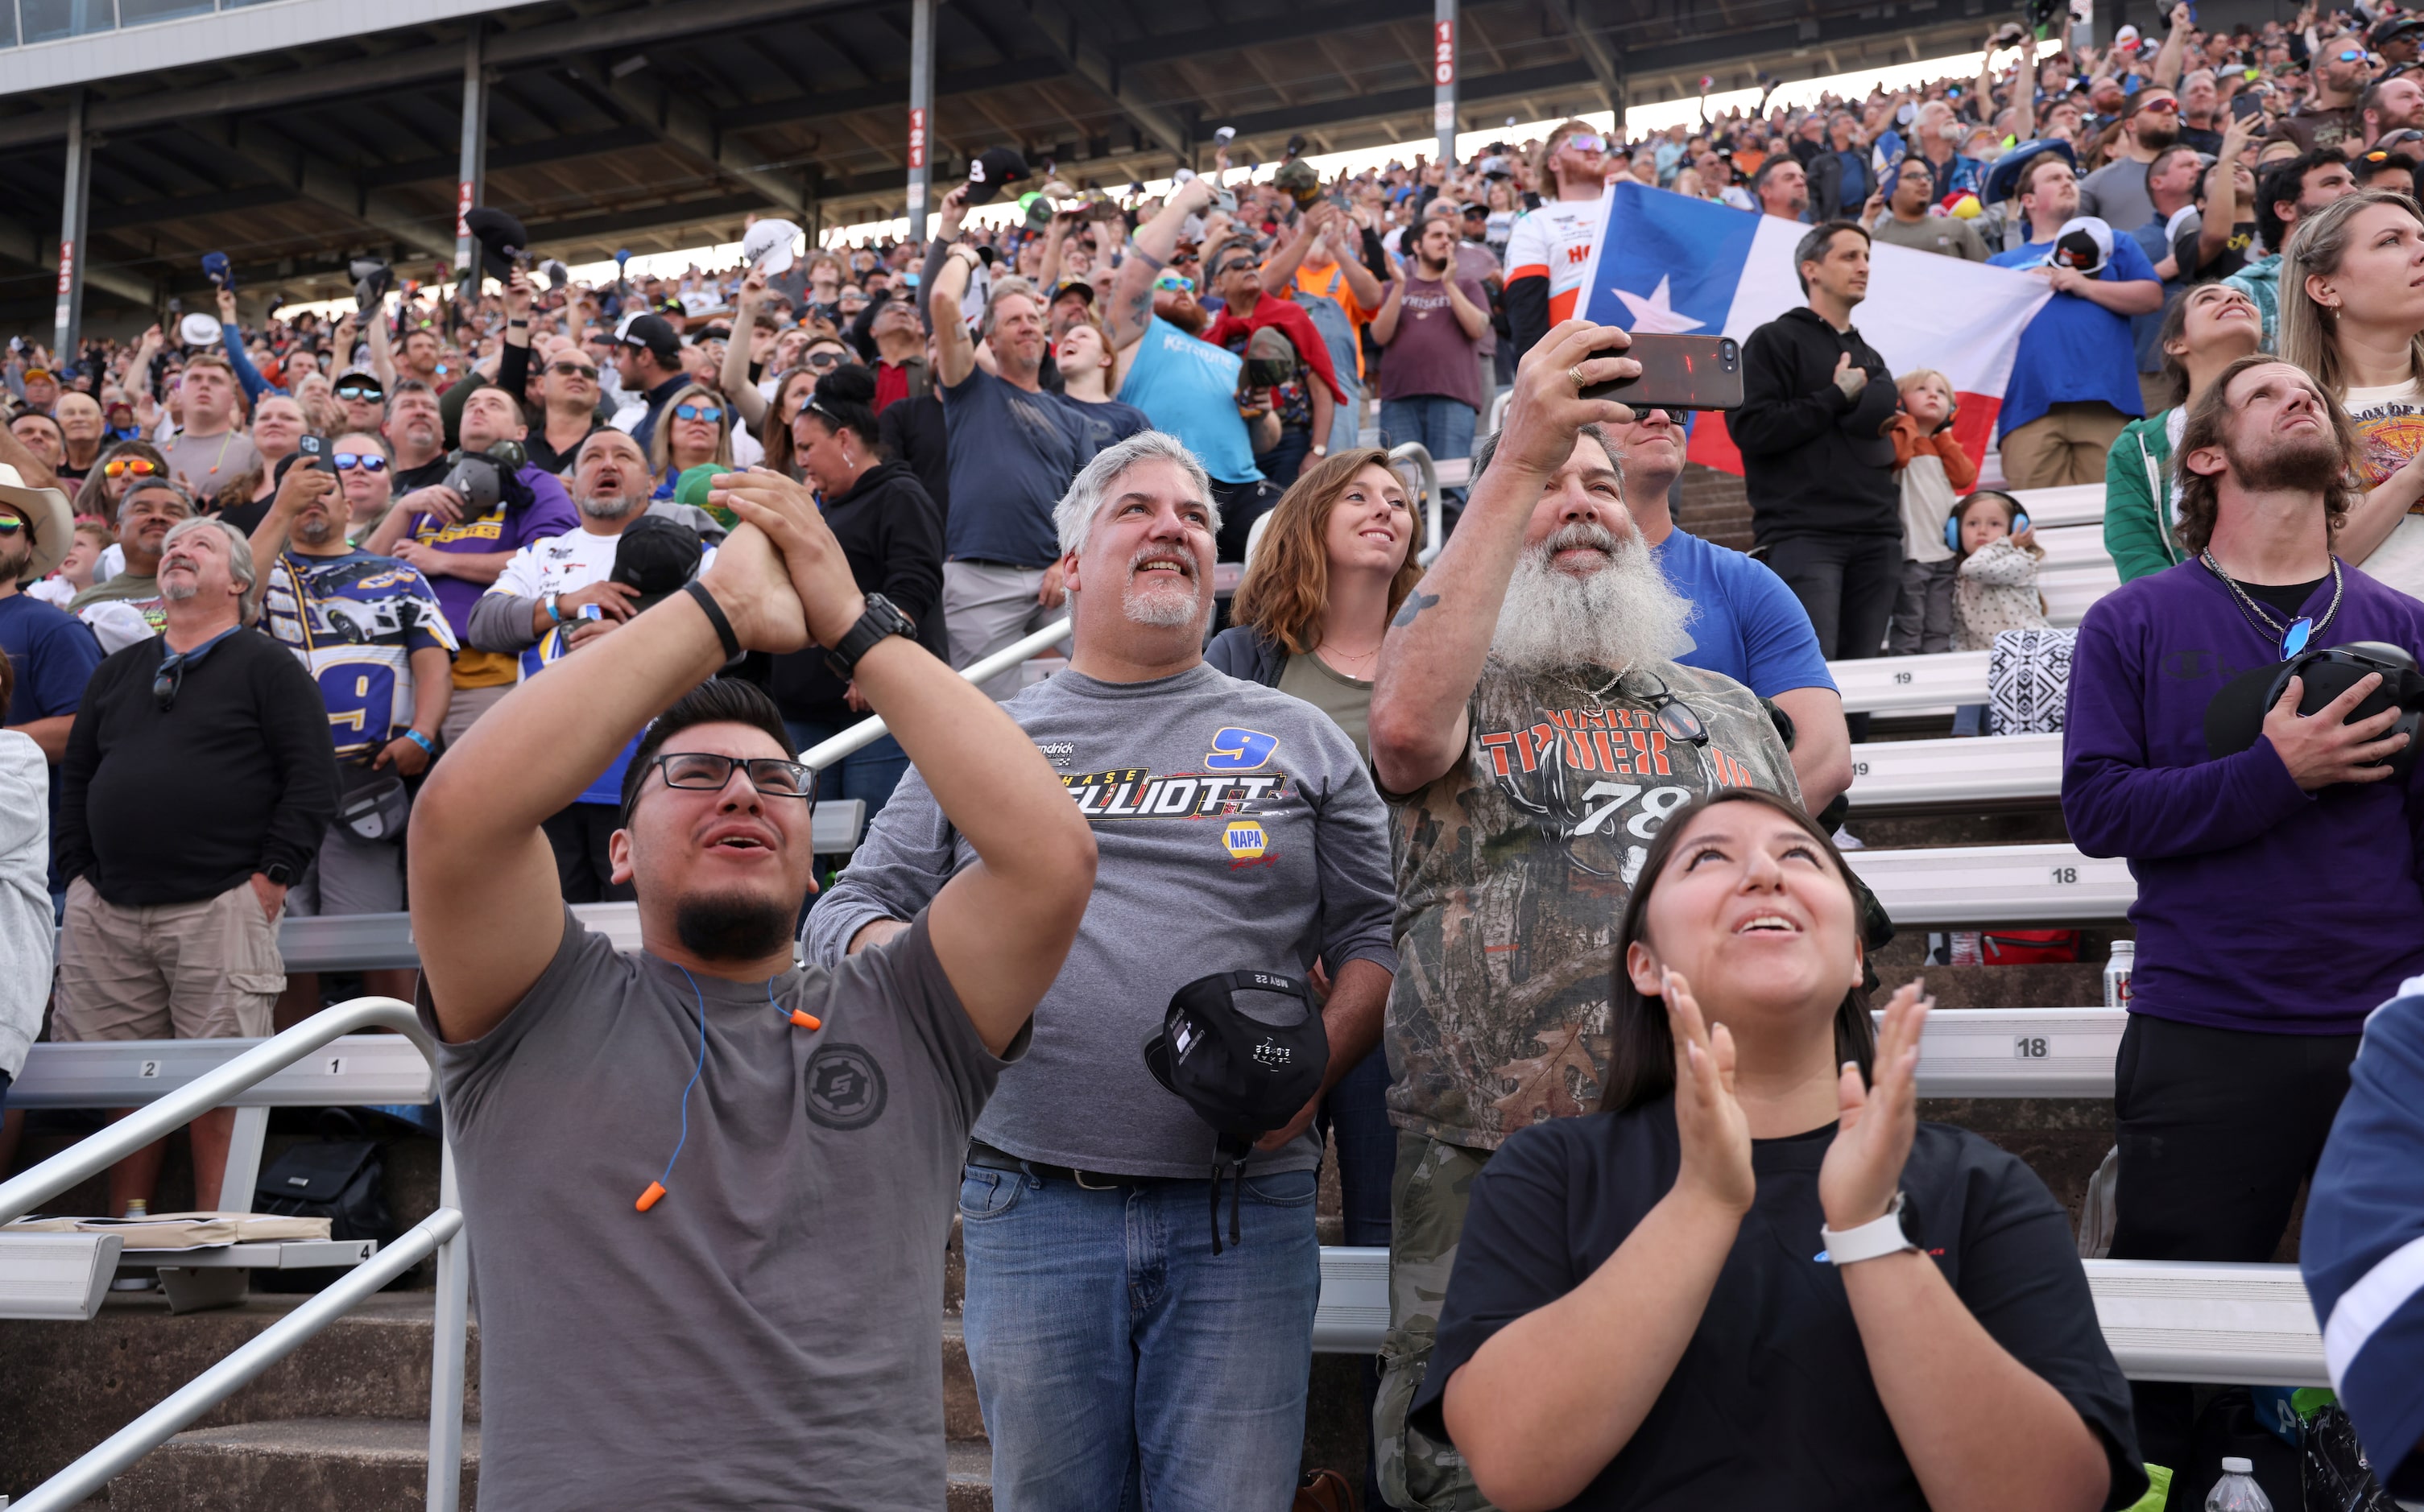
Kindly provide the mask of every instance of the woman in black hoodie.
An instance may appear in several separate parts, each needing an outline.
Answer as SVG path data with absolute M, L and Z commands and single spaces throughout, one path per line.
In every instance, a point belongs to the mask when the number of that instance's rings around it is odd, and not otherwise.
M 862 593 L 882 593 L 916 623 L 917 643 L 948 661 L 948 645 L 941 614 L 942 539 L 939 512 L 914 472 L 903 463 L 889 459 L 879 443 L 872 373 L 853 363 L 825 373 L 791 423 L 792 454 L 820 495 L 828 526 L 841 546 Z M 869 717 L 869 707 L 853 687 L 832 675 L 819 647 L 774 658 L 772 691 L 797 751 L 805 751 Z M 871 823 L 910 763 L 897 740 L 887 734 L 829 767 L 820 780 L 820 799 L 861 799 Z

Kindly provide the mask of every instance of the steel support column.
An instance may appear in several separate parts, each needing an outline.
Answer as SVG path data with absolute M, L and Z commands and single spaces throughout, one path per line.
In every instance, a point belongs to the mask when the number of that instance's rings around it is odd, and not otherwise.
M 467 39 L 464 58 L 461 141 L 458 162 L 454 264 L 458 274 L 470 274 L 476 288 L 476 255 L 466 215 L 480 202 L 485 191 L 485 152 L 487 86 L 484 66 L 482 24 L 474 19 Z
M 58 263 L 57 294 L 53 348 L 55 363 L 76 362 L 85 281 L 86 234 L 90 186 L 91 139 L 86 129 L 86 90 L 80 87 L 72 91 L 69 105 Z
M 1458 127 L 1457 111 L 1457 39 L 1459 0 L 1435 0 L 1433 78 L 1435 89 L 1435 162 L 1451 163 L 1456 157 L 1455 140 Z
M 934 137 L 933 118 L 936 0 L 913 0 L 911 35 L 910 96 L 907 150 L 908 174 L 906 203 L 909 239 L 916 244 L 926 240 L 932 146 Z

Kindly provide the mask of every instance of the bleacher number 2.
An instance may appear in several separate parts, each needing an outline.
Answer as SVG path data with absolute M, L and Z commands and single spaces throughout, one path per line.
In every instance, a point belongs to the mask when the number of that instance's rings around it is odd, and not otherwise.
M 2058 867 L 2050 868 L 2050 878 L 2053 884 L 2060 885 L 2072 885 L 2079 882 L 2078 868 L 2074 867 Z
M 155 1059 L 144 1059 L 139 1062 L 140 1069 L 137 1075 L 141 1078 L 157 1078 L 161 1074 L 161 1062 Z
M 2028 1059 L 2044 1059 L 2049 1058 L 2049 1040 L 2045 1036 L 2017 1036 L 2014 1042 L 2016 1058 Z

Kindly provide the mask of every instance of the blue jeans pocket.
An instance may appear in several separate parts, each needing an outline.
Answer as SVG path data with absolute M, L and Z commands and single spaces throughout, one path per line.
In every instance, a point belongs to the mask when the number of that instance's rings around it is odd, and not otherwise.
M 1015 1206 L 1027 1186 L 1026 1179 L 1018 1173 L 971 1166 L 965 1168 L 959 1204 L 964 1223 L 986 1221 L 1002 1218 Z
M 1265 1175 L 1249 1175 L 1243 1181 L 1244 1194 L 1247 1200 L 1268 1206 L 1286 1208 L 1309 1206 L 1316 1201 L 1317 1189 L 1317 1173 L 1310 1170 Z

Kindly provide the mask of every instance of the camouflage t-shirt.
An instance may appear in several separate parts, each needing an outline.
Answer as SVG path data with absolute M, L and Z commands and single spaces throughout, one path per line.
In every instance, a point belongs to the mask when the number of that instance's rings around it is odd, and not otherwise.
M 1606 669 L 1518 674 L 1492 661 L 1470 699 L 1468 748 L 1459 763 L 1415 794 L 1391 798 L 1397 904 L 1394 933 L 1400 963 L 1388 1010 L 1385 1042 L 1395 1080 L 1387 1101 L 1396 1126 L 1460 1145 L 1492 1150 L 1518 1128 L 1594 1106 L 1607 1054 L 1612 937 L 1652 836 L 1667 816 L 1698 795 L 1725 787 L 1760 787 L 1800 801 L 1788 754 L 1768 715 L 1749 690 L 1723 676 L 1666 662 L 1631 673 L 1605 693 Z M 1658 716 L 1656 677 L 1697 716 L 1709 740 L 1701 747 L 1675 738 Z

